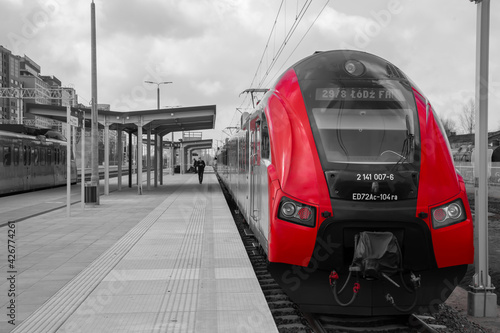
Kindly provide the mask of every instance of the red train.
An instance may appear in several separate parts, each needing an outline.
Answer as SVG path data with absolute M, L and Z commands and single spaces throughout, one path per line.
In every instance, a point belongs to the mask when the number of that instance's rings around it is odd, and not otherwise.
M 265 95 L 253 113 L 242 117 L 241 130 L 228 140 L 218 154 L 217 171 L 221 180 L 225 183 L 267 255 L 271 274 L 303 311 L 372 316 L 432 311 L 447 298 L 463 277 L 474 256 L 472 219 L 463 180 L 456 172 L 445 132 L 435 112 L 419 88 L 398 68 L 380 57 L 357 51 L 330 51 L 317 53 L 298 62 L 285 72 Z
M 4 195 L 58 186 L 66 184 L 67 165 L 66 162 L 66 141 L 60 133 L 47 129 L 41 129 L 20 125 L 0 125 L 0 195 Z M 71 158 L 71 183 L 74 184 L 77 180 L 77 170 L 75 161 L 72 153 Z

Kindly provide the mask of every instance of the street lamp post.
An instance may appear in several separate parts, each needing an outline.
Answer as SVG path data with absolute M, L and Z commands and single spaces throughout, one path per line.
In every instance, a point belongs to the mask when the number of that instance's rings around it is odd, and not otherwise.
M 145 83 L 152 84 L 156 84 L 157 86 L 157 110 L 160 110 L 160 85 L 165 84 L 170 84 L 174 82 L 168 81 L 157 82 L 149 81 L 144 81 Z M 172 148 L 172 152 L 173 150 L 173 131 L 172 134 L 172 144 L 171 142 Z M 161 153 L 163 156 L 163 147 L 160 147 Z M 162 164 L 160 169 L 163 170 L 163 166 Z M 163 179 L 162 176 L 161 174 L 161 179 Z
M 159 111 L 160 107 L 160 85 L 163 84 L 169 84 L 174 82 L 167 81 L 159 82 L 147 81 L 143 81 L 146 83 L 152 84 L 156 84 L 157 86 L 157 108 Z

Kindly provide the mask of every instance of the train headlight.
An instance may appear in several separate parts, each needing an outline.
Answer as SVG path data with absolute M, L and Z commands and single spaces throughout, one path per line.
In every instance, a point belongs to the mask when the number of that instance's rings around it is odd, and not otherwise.
M 280 204 L 280 207 L 278 213 L 278 218 L 285 221 L 294 223 L 310 227 L 314 227 L 316 218 L 316 208 L 296 201 L 286 197 L 282 197 Z
M 460 217 L 461 213 L 461 209 L 459 205 L 455 203 L 452 204 L 448 206 L 448 210 L 447 212 L 451 218 L 456 219 Z
M 436 207 L 431 210 L 433 228 L 436 229 L 448 226 L 457 223 L 461 222 L 466 220 L 467 218 L 463 204 L 462 200 L 458 199 L 450 203 Z
M 287 202 L 283 204 L 281 208 L 281 212 L 282 212 L 284 216 L 289 217 L 293 216 L 296 210 L 296 207 L 294 203 L 290 202 Z
M 365 67 L 360 61 L 354 60 L 349 60 L 345 63 L 344 67 L 347 72 L 351 75 L 355 76 L 359 76 L 363 74 L 365 71 Z

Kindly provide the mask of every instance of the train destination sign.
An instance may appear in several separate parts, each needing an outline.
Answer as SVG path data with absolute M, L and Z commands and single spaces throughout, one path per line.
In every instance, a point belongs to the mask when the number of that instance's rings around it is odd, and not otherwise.
M 339 87 L 335 88 L 320 88 L 316 89 L 316 100 L 345 100 L 368 101 L 392 101 L 396 100 L 403 101 L 404 97 L 401 91 L 402 90 L 389 88 L 373 88 L 361 87 L 357 88 L 351 87 L 346 87 L 342 88 Z

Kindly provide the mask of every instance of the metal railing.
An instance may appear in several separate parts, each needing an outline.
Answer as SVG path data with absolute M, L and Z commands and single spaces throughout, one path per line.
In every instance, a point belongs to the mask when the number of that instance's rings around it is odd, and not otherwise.
M 474 183 L 475 173 L 474 166 L 474 162 L 455 162 L 456 169 L 464 179 L 465 183 Z M 488 164 L 488 183 L 491 185 L 500 185 L 500 162 L 492 162 Z

